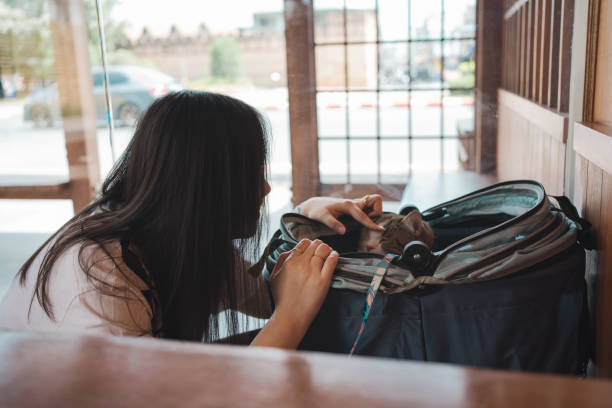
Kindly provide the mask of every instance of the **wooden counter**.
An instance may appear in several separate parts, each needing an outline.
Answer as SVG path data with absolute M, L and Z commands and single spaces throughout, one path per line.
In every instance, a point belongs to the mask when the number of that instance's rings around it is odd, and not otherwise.
M 378 406 L 417 407 L 612 407 L 612 382 L 607 381 L 462 368 L 456 366 L 318 354 L 288 352 L 272 349 L 193 344 L 158 340 L 66 335 L 0 332 L 0 406 L 139 406 L 146 407 L 169 406 L 183 407 L 222 406 L 272 407 L 287 406 L 310 407 L 373 407 Z

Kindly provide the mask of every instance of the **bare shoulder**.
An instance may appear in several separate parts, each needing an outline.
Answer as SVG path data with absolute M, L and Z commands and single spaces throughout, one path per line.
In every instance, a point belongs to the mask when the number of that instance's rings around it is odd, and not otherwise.
M 79 262 L 83 273 L 79 273 L 79 303 L 89 312 L 99 318 L 101 327 L 112 334 L 133 335 L 151 335 L 153 314 L 151 306 L 145 294 L 151 291 L 147 284 L 130 268 L 126 264 L 123 258 L 119 241 L 113 241 L 103 245 L 94 244 L 85 246 L 79 257 Z

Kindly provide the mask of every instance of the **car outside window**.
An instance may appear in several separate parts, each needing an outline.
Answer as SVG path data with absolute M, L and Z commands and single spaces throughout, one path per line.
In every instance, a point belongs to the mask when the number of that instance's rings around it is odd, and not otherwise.
M 102 86 L 103 82 L 103 77 L 101 73 L 94 73 L 92 77 L 93 77 L 93 81 L 94 87 L 98 87 Z
M 113 72 L 109 73 L 109 81 L 111 85 L 116 85 L 120 84 L 125 83 L 129 80 L 127 78 L 124 74 L 120 73 L 111 73 Z

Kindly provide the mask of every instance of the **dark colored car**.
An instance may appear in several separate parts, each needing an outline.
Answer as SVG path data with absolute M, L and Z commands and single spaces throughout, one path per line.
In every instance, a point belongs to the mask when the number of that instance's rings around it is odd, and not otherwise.
M 177 80 L 170 76 L 154 69 L 137 66 L 109 66 L 108 75 L 113 115 L 116 124 L 122 126 L 133 126 L 141 114 L 155 99 L 172 91 L 184 89 L 183 85 Z M 57 83 L 46 87 L 36 89 L 32 94 L 27 97 L 24 107 L 24 121 L 33 121 L 36 127 L 50 127 L 61 118 L 58 98 Z M 101 68 L 94 68 L 92 72 L 96 110 L 96 114 L 99 124 L 107 123 L 103 73 Z

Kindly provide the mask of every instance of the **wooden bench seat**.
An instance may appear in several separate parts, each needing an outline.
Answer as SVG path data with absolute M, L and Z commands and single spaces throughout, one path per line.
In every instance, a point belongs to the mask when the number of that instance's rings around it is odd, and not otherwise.
M 460 407 L 609 407 L 612 400 L 612 381 L 595 380 L 464 368 L 457 366 L 308 353 L 287 352 L 275 349 L 199 344 L 161 340 L 63 334 L 0 332 L 0 406 L 135 406 L 146 407 L 169 406 L 183 407 L 222 406 L 275 407 L 295 406 L 304 407 L 373 407 L 377 406 Z

